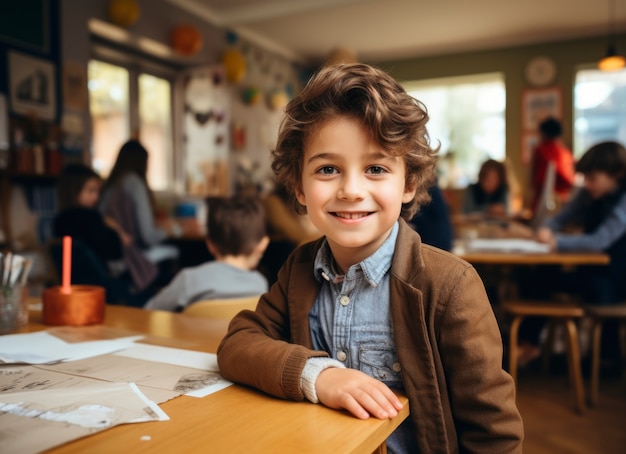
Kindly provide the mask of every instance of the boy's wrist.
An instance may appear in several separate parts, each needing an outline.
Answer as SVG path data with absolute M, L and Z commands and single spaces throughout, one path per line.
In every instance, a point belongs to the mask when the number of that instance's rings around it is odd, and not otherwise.
M 325 357 L 314 357 L 308 359 L 302 372 L 300 384 L 303 393 L 307 400 L 311 401 L 313 403 L 318 403 L 319 401 L 315 387 L 316 382 L 319 375 L 325 369 L 333 367 L 340 368 L 345 368 L 344 364 L 331 358 Z

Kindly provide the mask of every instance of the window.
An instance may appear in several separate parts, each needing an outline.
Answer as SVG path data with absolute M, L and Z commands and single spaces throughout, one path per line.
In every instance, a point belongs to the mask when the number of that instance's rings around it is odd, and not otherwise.
M 505 93 L 504 76 L 499 73 L 487 74 L 407 82 L 403 85 L 409 94 L 422 102 L 427 107 L 430 118 L 427 128 L 433 145 L 441 144 L 438 173 L 440 187 L 461 188 L 476 180 L 481 163 L 490 158 L 504 161 L 505 155 Z
M 119 65 L 93 58 L 88 65 L 88 74 L 89 100 L 93 131 L 92 156 L 94 169 L 104 177 L 108 176 L 121 146 L 131 137 L 137 137 L 149 152 L 147 179 L 154 190 L 165 190 L 173 188 L 172 91 L 172 84 L 170 80 L 147 72 L 135 65 Z
M 603 141 L 614 140 L 626 145 L 626 69 L 610 72 L 602 71 L 595 69 L 583 69 L 576 72 L 574 92 L 574 156 L 579 159 L 586 150 L 595 144 Z

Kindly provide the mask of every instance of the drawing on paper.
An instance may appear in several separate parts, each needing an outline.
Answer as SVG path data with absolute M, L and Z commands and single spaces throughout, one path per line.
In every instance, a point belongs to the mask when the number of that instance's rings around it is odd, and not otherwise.
M 204 388 L 218 383 L 223 380 L 219 373 L 211 371 L 206 371 L 206 372 L 186 374 L 181 377 L 174 387 L 174 391 L 184 394 Z

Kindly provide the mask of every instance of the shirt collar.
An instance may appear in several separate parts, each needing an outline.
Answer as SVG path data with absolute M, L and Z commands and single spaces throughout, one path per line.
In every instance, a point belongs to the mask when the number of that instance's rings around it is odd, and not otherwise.
M 352 270 L 361 270 L 369 284 L 374 287 L 378 286 L 387 272 L 390 268 L 395 248 L 396 241 L 399 229 L 399 223 L 395 222 L 390 234 L 381 246 L 370 256 L 359 263 L 354 265 L 349 269 L 347 274 L 350 275 Z M 337 273 L 328 243 L 325 238 L 322 244 L 316 255 L 314 263 L 314 275 L 318 281 L 324 280 L 335 283 L 343 282 L 344 276 Z

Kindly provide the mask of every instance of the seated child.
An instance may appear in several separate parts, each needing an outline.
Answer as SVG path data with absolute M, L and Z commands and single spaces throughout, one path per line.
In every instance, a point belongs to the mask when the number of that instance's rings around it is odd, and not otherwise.
M 232 321 L 217 353 L 221 373 L 226 379 L 245 384 L 281 398 L 319 402 L 331 408 L 344 409 L 359 418 L 394 418 L 402 406 L 394 391 L 408 395 L 411 415 L 386 441 L 390 453 L 441 452 L 520 452 L 523 435 L 522 419 L 516 407 L 514 382 L 502 368 L 502 347 L 498 326 L 479 276 L 470 264 L 444 251 L 421 243 L 418 234 L 405 223 L 428 199 L 427 189 L 433 184 L 436 153 L 430 146 L 425 125 L 428 119 L 426 109 L 385 72 L 364 64 L 341 64 L 322 68 L 288 105 L 271 163 L 278 181 L 294 192 L 301 212 L 305 211 L 324 237 L 296 248 L 280 271 L 277 282 L 261 298 L 255 311 L 242 311 Z
M 207 225 L 207 247 L 216 260 L 198 266 L 182 269 L 173 280 L 145 305 L 145 309 L 154 309 L 174 311 L 180 311 L 190 304 L 204 299 L 236 298 L 261 294 L 267 291 L 267 282 L 264 276 L 255 269 L 269 242 L 269 238 L 266 234 L 265 218 L 262 206 L 256 199 L 239 197 L 220 199 L 213 199 L 209 207 Z
M 103 179 L 93 170 L 84 164 L 69 164 L 63 168 L 58 180 L 57 193 L 59 212 L 55 217 L 53 230 L 56 237 L 69 236 L 80 239 L 96 253 L 104 262 L 122 259 L 123 246 L 131 241 L 129 236 L 111 219 L 100 214 L 97 208 Z
M 532 276 L 532 286 L 523 287 L 542 294 L 530 294 L 530 297 L 545 298 L 551 293 L 564 291 L 580 295 L 586 304 L 610 305 L 626 299 L 626 214 L 626 147 L 616 142 L 602 142 L 591 147 L 576 164 L 576 171 L 584 174 L 584 185 L 562 209 L 558 214 L 537 231 L 536 240 L 549 244 L 556 251 L 579 251 L 604 252 L 610 256 L 610 263 L 606 266 L 583 266 L 565 275 L 560 269 L 552 269 Z M 520 325 L 520 363 L 539 355 L 539 339 L 543 324 L 542 319 L 527 319 Z M 573 225 L 580 226 L 581 233 L 562 233 L 564 229 Z
M 105 286 L 107 303 L 137 306 L 143 306 L 150 295 L 148 290 L 138 289 L 135 285 L 130 274 L 123 269 L 123 258 L 132 253 L 132 239 L 112 218 L 102 215 L 97 208 L 102 184 L 102 180 L 96 172 L 86 165 L 78 163 L 65 166 L 60 174 L 57 187 L 57 195 L 59 211 L 55 217 L 53 231 L 55 237 L 71 236 L 74 240 L 74 247 L 86 247 L 101 263 L 100 271 L 83 267 L 78 264 L 74 267 L 72 279 L 75 283 Z
M 605 267 L 589 267 L 584 272 L 585 279 L 578 283 L 586 286 L 584 294 L 587 300 L 602 304 L 610 304 L 626 299 L 626 217 L 626 148 L 617 142 L 602 142 L 591 147 L 576 164 L 576 171 L 584 175 L 584 186 L 560 212 L 537 231 L 536 240 L 549 244 L 556 251 L 581 251 L 604 252 L 610 255 L 610 264 Z M 570 224 L 578 224 L 581 228 L 581 233 L 559 233 Z
M 464 196 L 463 213 L 466 214 L 500 216 L 506 216 L 509 211 L 509 192 L 506 168 L 504 163 L 491 159 L 483 163 L 479 171 L 478 178 L 478 182 L 470 185 L 465 189 Z

